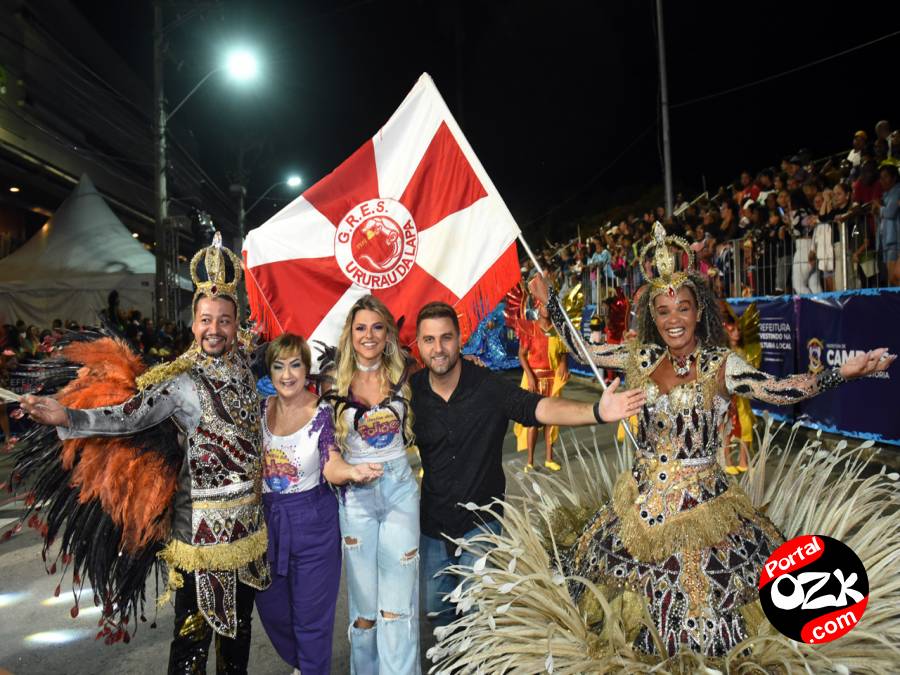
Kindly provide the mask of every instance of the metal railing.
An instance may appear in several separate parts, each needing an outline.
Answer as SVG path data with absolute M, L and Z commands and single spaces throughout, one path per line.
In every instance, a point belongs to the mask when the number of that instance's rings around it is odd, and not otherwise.
M 874 234 L 869 216 L 862 214 L 840 222 L 825 222 L 783 239 L 767 238 L 767 231 L 756 231 L 717 247 L 715 261 L 723 297 L 762 296 L 789 294 L 805 294 L 878 287 L 884 280 L 884 272 L 880 267 L 874 244 Z
M 617 288 L 622 287 L 628 288 L 631 284 L 627 267 L 617 274 L 611 262 L 600 265 L 588 264 L 583 266 L 580 270 L 567 272 L 562 281 L 560 292 L 564 294 L 576 285 L 581 283 L 581 292 L 583 293 L 585 305 L 600 304 L 606 299 L 615 295 Z

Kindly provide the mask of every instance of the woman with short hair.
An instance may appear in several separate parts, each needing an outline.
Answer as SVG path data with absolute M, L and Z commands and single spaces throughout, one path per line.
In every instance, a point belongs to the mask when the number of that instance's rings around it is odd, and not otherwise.
M 305 674 L 330 674 L 334 617 L 341 572 L 341 554 L 337 499 L 328 484 L 363 483 L 376 479 L 381 473 L 380 466 L 366 463 L 350 465 L 342 460 L 336 446 L 332 407 L 306 388 L 310 365 L 310 348 L 302 336 L 286 333 L 268 344 L 265 360 L 276 394 L 262 401 L 263 453 L 263 508 L 268 531 L 267 559 L 271 567 L 272 585 L 256 596 L 257 608 L 264 627 L 278 654 L 298 672 Z

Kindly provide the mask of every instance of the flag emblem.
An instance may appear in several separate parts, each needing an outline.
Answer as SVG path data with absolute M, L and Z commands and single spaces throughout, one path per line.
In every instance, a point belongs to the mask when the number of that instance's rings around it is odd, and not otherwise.
M 391 199 L 372 199 L 358 204 L 340 220 L 335 236 L 335 258 L 340 269 L 351 282 L 370 290 L 394 286 L 403 280 L 412 269 L 415 262 L 418 245 L 418 232 L 412 216 L 401 202 Z

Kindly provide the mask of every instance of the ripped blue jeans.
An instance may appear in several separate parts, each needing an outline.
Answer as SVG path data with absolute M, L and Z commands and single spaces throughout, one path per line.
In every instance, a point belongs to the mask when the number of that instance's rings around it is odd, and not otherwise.
M 420 673 L 419 645 L 418 598 L 419 495 L 417 484 L 407 459 L 403 457 L 383 464 L 383 476 L 367 485 L 352 485 L 346 489 L 340 508 L 340 525 L 346 569 L 350 612 L 351 675 L 407 675 Z M 365 628 L 354 624 L 359 619 L 375 623 L 373 628 Z

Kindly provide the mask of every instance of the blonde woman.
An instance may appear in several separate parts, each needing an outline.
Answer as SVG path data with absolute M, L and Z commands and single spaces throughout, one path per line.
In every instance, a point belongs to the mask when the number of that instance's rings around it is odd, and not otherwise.
M 271 567 L 272 585 L 255 596 L 261 621 L 278 654 L 298 671 L 308 675 L 328 675 L 331 671 L 332 637 L 341 570 L 341 555 L 337 500 L 327 484 L 342 485 L 351 481 L 364 484 L 381 476 L 380 465 L 366 463 L 351 465 L 344 462 L 336 448 L 333 409 L 305 387 L 311 359 L 309 346 L 302 336 L 286 333 L 269 343 L 265 354 L 266 364 L 277 395 L 264 400 L 262 405 L 263 449 L 263 504 L 269 539 L 267 556 Z
M 420 672 L 419 656 L 418 599 L 419 493 L 406 453 L 414 443 L 406 358 L 399 345 L 397 324 L 385 305 L 371 294 L 358 299 L 349 312 L 339 341 L 333 391 L 326 397 L 334 403 L 336 415 L 336 438 L 344 460 L 351 465 L 374 463 L 382 465 L 383 475 L 369 483 L 353 483 L 345 490 L 340 503 L 340 526 L 345 554 L 350 613 L 351 671 L 354 675 L 380 674 L 405 675 Z

